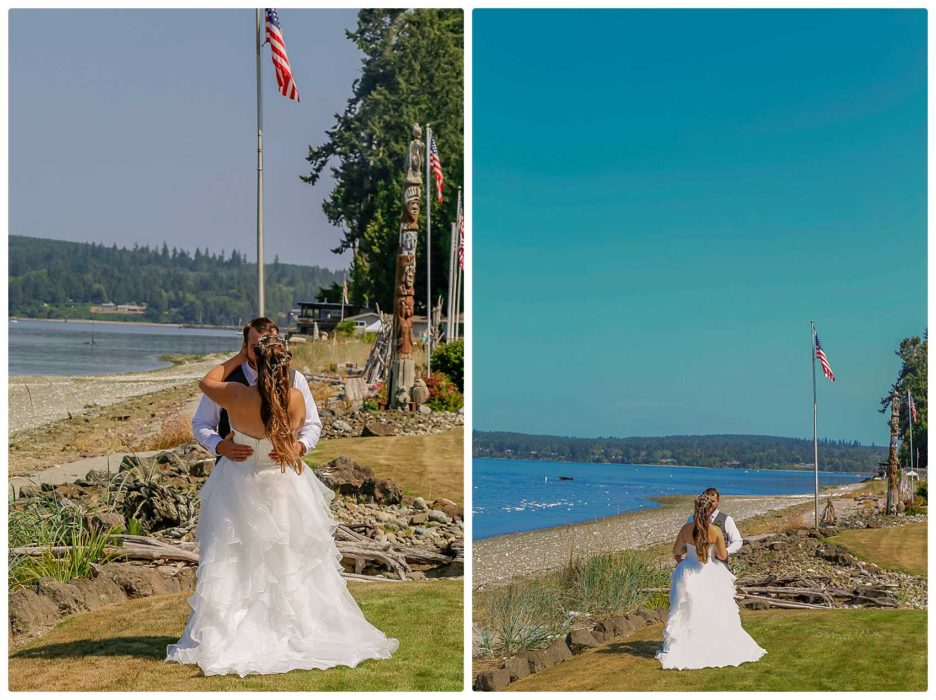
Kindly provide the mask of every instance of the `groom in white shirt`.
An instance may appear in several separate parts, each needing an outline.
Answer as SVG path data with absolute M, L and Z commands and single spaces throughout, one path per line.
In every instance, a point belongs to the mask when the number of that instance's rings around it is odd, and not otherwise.
M 732 517 L 719 511 L 720 494 L 715 487 L 706 489 L 703 493 L 711 497 L 714 501 L 715 505 L 715 509 L 710 517 L 710 522 L 718 526 L 722 531 L 725 537 L 726 547 L 729 556 L 739 551 L 743 544 L 743 539 Z M 688 521 L 692 522 L 694 516 L 689 516 Z M 677 564 L 681 559 L 677 554 L 676 558 Z
M 225 456 L 234 461 L 244 461 L 253 454 L 252 446 L 235 443 L 226 411 L 208 397 L 203 395 L 192 420 L 193 433 L 198 443 L 218 458 Z M 252 349 L 263 335 L 279 334 L 279 329 L 274 321 L 261 316 L 247 324 L 243 330 L 248 359 L 226 377 L 224 381 L 237 381 L 253 387 L 257 382 L 256 357 Z M 318 441 L 322 430 L 322 423 L 306 379 L 301 372 L 291 370 L 293 387 L 302 392 L 306 409 L 306 419 L 298 437 L 302 456 L 314 448 Z

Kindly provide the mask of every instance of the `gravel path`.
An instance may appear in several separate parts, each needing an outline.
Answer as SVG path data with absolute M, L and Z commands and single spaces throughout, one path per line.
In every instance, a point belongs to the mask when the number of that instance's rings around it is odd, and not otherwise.
M 117 404 L 129 398 L 189 383 L 196 383 L 219 359 L 213 356 L 206 359 L 153 371 L 111 375 L 71 376 L 10 376 L 9 381 L 9 430 L 11 435 L 21 431 L 46 425 L 85 413 L 94 408 Z
M 472 542 L 472 581 L 475 589 L 507 583 L 512 580 L 559 567 L 573 557 L 607 552 L 650 547 L 672 540 L 691 512 L 691 496 L 668 497 L 662 506 L 573 525 L 536 530 Z M 780 496 L 723 496 L 722 509 L 738 521 L 813 500 L 813 494 Z M 860 488 L 863 484 L 853 484 L 839 488 L 827 495 L 838 495 Z

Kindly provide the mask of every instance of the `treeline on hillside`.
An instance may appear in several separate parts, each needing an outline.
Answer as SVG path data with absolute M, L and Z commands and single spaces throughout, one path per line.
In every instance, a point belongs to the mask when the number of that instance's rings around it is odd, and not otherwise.
M 756 435 L 711 435 L 619 438 L 580 438 L 500 432 L 476 432 L 473 436 L 473 453 L 475 457 L 490 458 L 578 462 L 587 463 L 665 464 L 710 467 L 727 467 L 769 469 L 788 469 L 813 462 L 813 440 Z M 821 440 L 819 446 L 819 462 L 821 470 L 838 471 L 871 472 L 877 470 L 879 462 L 885 461 L 887 452 L 885 447 L 864 446 L 857 442 Z
M 196 248 L 194 254 L 163 244 L 161 248 L 135 245 L 129 248 L 10 235 L 9 240 L 9 315 L 43 318 L 90 318 L 89 306 L 103 302 L 147 304 L 147 308 L 141 319 L 156 322 L 218 325 L 234 325 L 251 318 L 257 306 L 257 267 L 237 251 L 214 253 Z M 283 322 L 296 301 L 314 301 L 321 287 L 329 287 L 341 279 L 341 273 L 320 267 L 281 263 L 278 258 L 266 266 L 265 302 L 267 315 Z

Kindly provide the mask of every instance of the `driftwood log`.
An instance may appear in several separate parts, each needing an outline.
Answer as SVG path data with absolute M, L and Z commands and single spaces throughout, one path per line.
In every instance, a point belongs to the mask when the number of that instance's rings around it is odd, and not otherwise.
M 336 546 L 342 556 L 342 563 L 353 569 L 353 577 L 350 571 L 346 577 L 362 580 L 388 580 L 377 576 L 368 576 L 362 573 L 367 566 L 375 564 L 389 569 L 402 581 L 406 580 L 413 566 L 434 566 L 450 564 L 454 558 L 430 549 L 411 547 L 394 547 L 387 543 L 374 542 L 342 525 L 336 531 Z M 110 557 L 130 560 L 161 561 L 174 561 L 198 564 L 199 556 L 195 543 L 168 544 L 152 537 L 132 535 L 113 535 L 119 546 L 106 547 L 105 551 Z M 10 550 L 12 554 L 23 556 L 40 556 L 49 552 L 54 556 L 64 556 L 74 548 L 70 546 L 50 547 L 18 547 Z

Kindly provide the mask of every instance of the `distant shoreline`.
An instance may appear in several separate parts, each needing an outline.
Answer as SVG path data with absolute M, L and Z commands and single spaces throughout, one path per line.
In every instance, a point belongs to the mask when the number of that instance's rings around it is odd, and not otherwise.
M 240 331 L 241 329 L 235 326 L 222 326 L 187 324 L 164 323 L 141 321 L 128 321 L 113 319 L 91 319 L 83 318 L 79 319 L 47 318 L 37 318 L 29 317 L 11 316 L 8 321 L 34 321 L 38 322 L 87 324 L 96 323 L 104 323 L 141 326 L 148 326 L 164 328 L 178 328 Z
M 637 466 L 700 469 L 731 469 L 765 471 L 786 471 L 809 472 L 814 471 L 813 467 L 794 467 L 772 468 L 744 466 L 723 466 L 711 467 L 692 465 L 670 464 L 654 464 L 619 462 L 576 462 L 565 460 L 531 459 L 520 459 L 497 457 L 484 457 L 472 455 L 472 459 L 484 459 L 493 461 L 516 462 L 526 462 L 582 465 L 585 466 L 602 465 Z M 820 474 L 865 474 L 870 477 L 874 475 L 870 472 L 864 472 L 859 469 L 853 471 L 831 471 L 819 469 Z

